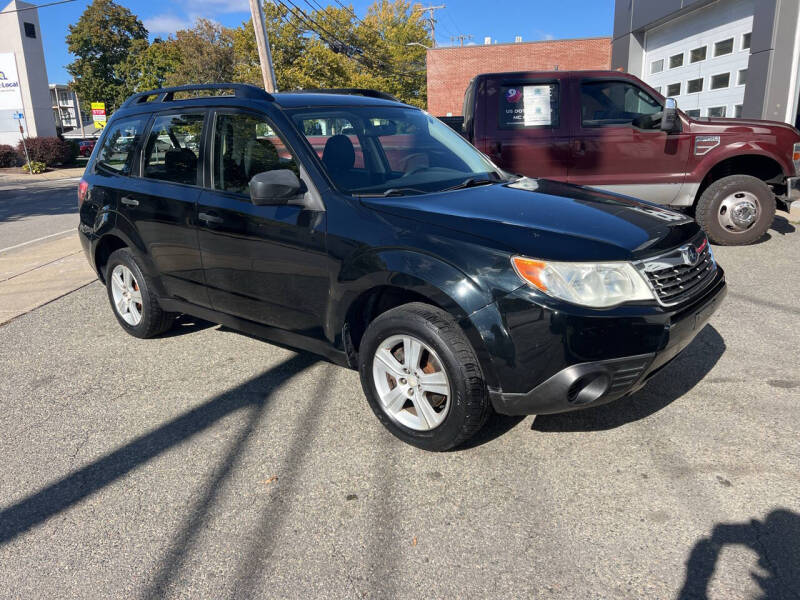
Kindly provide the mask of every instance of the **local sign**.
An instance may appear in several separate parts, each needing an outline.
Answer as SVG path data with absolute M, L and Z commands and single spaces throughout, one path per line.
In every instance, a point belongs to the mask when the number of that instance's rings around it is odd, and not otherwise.
M 101 102 L 92 102 L 91 107 L 94 125 L 98 128 L 102 128 L 106 125 L 107 117 L 106 118 L 105 104 Z

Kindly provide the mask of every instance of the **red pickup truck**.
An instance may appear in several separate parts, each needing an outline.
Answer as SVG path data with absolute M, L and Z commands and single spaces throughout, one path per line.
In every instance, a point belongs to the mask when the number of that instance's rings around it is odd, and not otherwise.
M 691 211 L 714 243 L 729 245 L 749 244 L 761 238 L 773 221 L 777 200 L 787 209 L 800 195 L 800 131 L 784 123 L 758 120 L 691 118 L 677 108 L 674 99 L 664 97 L 633 75 L 613 71 L 484 73 L 475 77 L 467 88 L 464 103 L 464 134 L 474 145 L 507 171 L 599 188 Z

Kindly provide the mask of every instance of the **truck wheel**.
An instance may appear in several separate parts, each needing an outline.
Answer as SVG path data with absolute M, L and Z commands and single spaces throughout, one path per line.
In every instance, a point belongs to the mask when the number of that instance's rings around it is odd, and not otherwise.
M 122 248 L 112 253 L 108 259 L 105 278 L 109 300 L 116 318 L 125 331 L 138 338 L 149 338 L 164 332 L 171 328 L 177 315 L 163 311 L 160 306 L 149 281 L 144 275 L 130 251 L 126 248 Z
M 359 350 L 359 369 L 363 389 L 373 412 L 390 432 L 405 442 L 429 451 L 444 451 L 463 443 L 479 431 L 488 417 L 491 409 L 483 376 L 473 349 L 457 324 L 447 312 L 423 303 L 410 303 L 383 313 L 371 323 L 364 335 Z
M 707 234 L 711 242 L 720 245 L 748 245 L 761 238 L 773 222 L 776 208 L 775 196 L 769 186 L 760 179 L 746 175 L 733 175 L 716 180 L 701 195 L 696 208 L 696 220 Z

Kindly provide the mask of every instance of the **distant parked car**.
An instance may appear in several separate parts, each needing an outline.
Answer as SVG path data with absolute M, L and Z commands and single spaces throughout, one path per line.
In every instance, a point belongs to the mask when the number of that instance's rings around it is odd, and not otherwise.
M 83 140 L 79 142 L 79 152 L 81 156 L 86 157 L 90 156 L 96 144 L 96 140 Z
M 741 245 L 752 243 L 762 237 L 773 221 L 777 200 L 787 209 L 800 195 L 800 131 L 782 122 L 720 118 L 693 118 L 678 109 L 674 99 L 666 98 L 634 76 L 616 71 L 484 73 L 475 77 L 466 90 L 464 105 L 464 135 L 502 168 L 515 173 L 599 188 L 662 204 L 694 210 L 694 216 L 714 244 Z

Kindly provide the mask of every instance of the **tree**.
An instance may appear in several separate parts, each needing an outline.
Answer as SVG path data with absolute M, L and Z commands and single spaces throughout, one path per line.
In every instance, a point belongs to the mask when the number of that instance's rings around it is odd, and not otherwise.
M 164 86 L 171 75 L 179 68 L 180 54 L 173 40 L 164 40 L 156 38 L 152 44 L 148 44 L 146 40 L 135 40 L 131 46 L 129 54 L 125 60 L 120 64 L 117 72 L 120 78 L 124 81 L 127 95 Z
M 108 111 L 112 111 L 123 102 L 128 93 L 128 85 L 122 77 L 123 70 L 119 67 L 126 61 L 132 46 L 136 40 L 147 41 L 147 31 L 140 20 L 129 10 L 111 0 L 94 0 L 83 13 L 77 23 L 69 26 L 69 33 L 66 38 L 68 49 L 77 59 L 66 67 L 73 78 L 72 86 L 86 107 L 91 102 L 105 102 Z
M 174 39 L 169 41 L 173 45 L 172 49 L 175 53 L 174 69 L 165 76 L 167 85 L 179 85 L 195 83 L 214 83 L 234 80 L 234 41 L 233 30 L 207 19 L 198 19 L 191 29 L 177 31 Z

